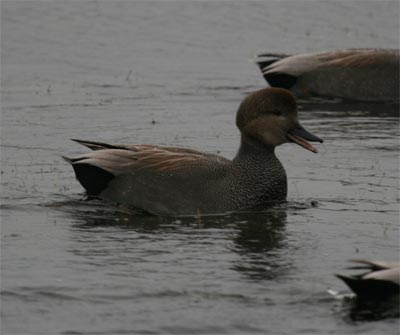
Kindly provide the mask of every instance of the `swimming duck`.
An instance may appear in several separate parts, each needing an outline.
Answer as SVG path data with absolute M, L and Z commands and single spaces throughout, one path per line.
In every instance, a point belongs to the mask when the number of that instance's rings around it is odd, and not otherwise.
M 275 147 L 287 142 L 293 142 L 315 153 L 318 150 L 307 141 L 323 142 L 320 138 L 311 134 L 302 127 L 297 118 L 296 100 L 289 91 L 278 88 L 265 88 L 248 95 L 240 105 L 235 122 L 241 133 L 240 149 L 232 160 L 213 154 L 201 152 L 187 148 L 140 144 L 110 144 L 81 140 L 75 141 L 93 150 L 88 153 L 75 158 L 65 158 L 72 166 L 78 180 L 89 195 L 129 205 L 157 215 L 170 215 L 220 213 L 253 208 L 274 200 L 285 200 L 287 193 L 287 180 L 284 168 L 274 153 Z
M 361 266 L 352 268 L 366 269 L 370 270 L 366 273 L 351 276 L 335 275 L 339 278 L 343 280 L 358 297 L 365 299 L 381 299 L 400 294 L 400 262 L 389 262 L 366 260 L 354 260 L 352 261 L 363 265 Z
M 311 95 L 329 97 L 336 97 L 364 101 L 399 101 L 399 84 L 400 54 L 398 49 L 348 49 L 326 52 L 291 55 L 285 54 L 262 54 L 258 56 L 257 63 L 260 68 L 265 79 L 271 86 L 289 89 L 298 96 L 307 96 Z

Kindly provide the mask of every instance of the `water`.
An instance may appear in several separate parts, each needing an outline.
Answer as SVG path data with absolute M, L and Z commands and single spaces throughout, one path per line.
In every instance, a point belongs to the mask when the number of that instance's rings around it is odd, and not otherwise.
M 328 2 L 305 1 L 231 2 L 78 2 L 2 1 L 1 6 L 1 87 L 2 91 L 1 146 L 2 225 L 1 268 L 2 334 L 132 334 L 136 333 L 207 334 L 396 334 L 398 330 L 398 306 L 365 306 L 329 295 L 329 289 L 347 293 L 347 288 L 335 277 L 334 273 L 347 273 L 348 260 L 354 258 L 398 260 L 398 120 L 398 105 L 354 103 L 321 100 L 299 101 L 300 117 L 305 127 L 325 140 L 317 156 L 293 144 L 284 145 L 276 149 L 289 177 L 288 202 L 263 212 L 200 217 L 172 218 L 135 215 L 122 208 L 109 207 L 99 202 L 86 202 L 70 167 L 60 158 L 60 154 L 74 155 L 85 151 L 68 138 L 77 138 L 112 142 L 147 143 L 186 146 L 231 157 L 235 154 L 239 140 L 234 118 L 238 104 L 247 93 L 266 85 L 252 59 L 259 52 L 304 52 L 350 47 L 374 47 L 395 48 L 399 46 L 399 4 L 395 2 L 368 1 Z

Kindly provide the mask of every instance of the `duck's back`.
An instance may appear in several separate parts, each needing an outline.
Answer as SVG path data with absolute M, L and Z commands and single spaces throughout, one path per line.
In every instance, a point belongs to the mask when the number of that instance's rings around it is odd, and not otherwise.
M 297 95 L 301 96 L 308 95 L 314 95 L 330 97 L 339 97 L 349 99 L 369 101 L 399 100 L 399 50 L 369 49 L 350 49 L 328 52 L 304 54 L 290 56 L 284 55 L 264 55 L 258 63 L 266 80 L 273 86 L 284 87 L 289 89 Z

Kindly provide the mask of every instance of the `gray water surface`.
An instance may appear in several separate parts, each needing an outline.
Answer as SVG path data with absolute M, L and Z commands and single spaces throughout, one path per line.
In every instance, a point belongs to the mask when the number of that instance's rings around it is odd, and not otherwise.
M 68 139 L 78 138 L 108 142 L 148 143 L 185 146 L 233 158 L 239 143 L 239 134 L 234 122 L 237 107 L 247 93 L 267 86 L 252 58 L 260 52 L 280 52 L 293 53 L 351 47 L 399 48 L 399 3 L 386 1 L 146 2 L 112 1 L 1 1 L 1 8 L 1 314 L 1 334 L 394 334 L 398 333 L 398 309 L 391 306 L 365 306 L 330 295 L 327 290 L 349 291 L 333 274 L 347 272 L 348 260 L 354 258 L 399 260 L 398 166 L 399 106 L 395 104 L 373 104 L 325 100 L 299 100 L 299 115 L 304 127 L 325 140 L 317 156 L 291 143 L 277 148 L 277 154 L 285 167 L 289 181 L 288 202 L 261 212 L 248 212 L 214 216 L 169 218 L 139 215 L 98 201 L 87 202 L 71 168 L 61 159 L 60 154 L 75 155 L 86 151 Z

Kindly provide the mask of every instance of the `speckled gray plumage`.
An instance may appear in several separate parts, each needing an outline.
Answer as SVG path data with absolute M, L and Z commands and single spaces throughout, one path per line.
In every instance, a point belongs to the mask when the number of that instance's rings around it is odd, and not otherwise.
M 271 200 L 282 200 L 286 198 L 287 188 L 286 174 L 282 165 L 274 154 L 273 149 L 269 151 L 256 145 L 256 148 L 241 148 L 232 162 L 221 157 L 210 155 L 204 161 L 188 165 L 185 170 L 169 171 L 157 171 L 141 170 L 133 171 L 111 181 L 106 189 L 98 195 L 102 198 L 124 203 L 137 208 L 145 209 L 155 214 L 172 214 L 216 213 L 239 210 L 262 205 Z

